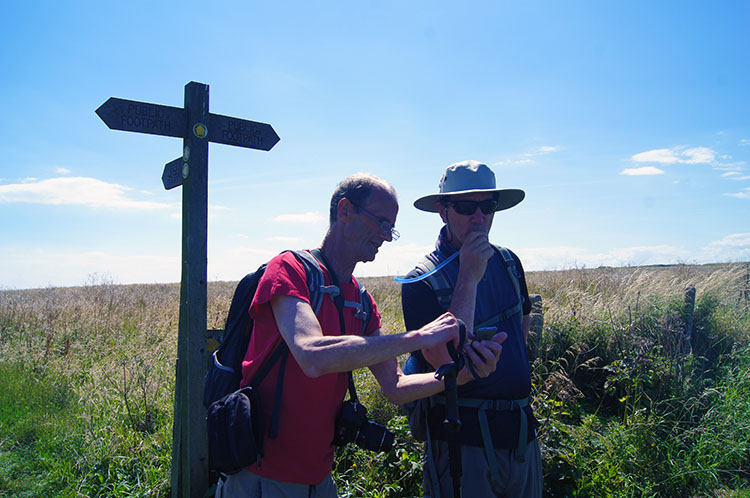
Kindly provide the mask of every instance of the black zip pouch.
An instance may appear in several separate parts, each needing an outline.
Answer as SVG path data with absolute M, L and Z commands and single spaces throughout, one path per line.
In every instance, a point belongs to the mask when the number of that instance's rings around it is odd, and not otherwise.
M 260 463 L 263 453 L 263 418 L 258 393 L 251 386 L 247 386 L 225 396 L 210 405 L 207 415 L 207 430 L 209 438 L 209 467 L 225 474 L 233 474 L 256 462 Z

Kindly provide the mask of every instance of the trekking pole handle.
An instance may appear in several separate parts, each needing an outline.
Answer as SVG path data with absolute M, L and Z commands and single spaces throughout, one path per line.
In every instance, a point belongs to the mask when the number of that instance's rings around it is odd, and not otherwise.
M 449 354 L 454 362 L 458 363 L 460 351 L 462 351 L 466 341 L 466 327 L 464 321 L 459 318 L 456 318 L 458 322 L 459 328 L 459 344 L 457 349 L 454 345 L 452 340 L 446 344 Z

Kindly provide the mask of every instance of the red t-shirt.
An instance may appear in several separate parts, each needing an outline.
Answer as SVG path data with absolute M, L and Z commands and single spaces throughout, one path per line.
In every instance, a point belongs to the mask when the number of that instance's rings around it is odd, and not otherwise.
M 331 472 L 334 454 L 332 443 L 336 415 L 347 391 L 348 382 L 346 373 L 327 374 L 316 378 L 307 377 L 290 353 L 286 365 L 277 439 L 269 439 L 267 434 L 270 423 L 280 361 L 274 366 L 258 388 L 261 399 L 265 425 L 264 455 L 260 469 L 256 463 L 247 468 L 251 472 L 275 480 L 303 484 L 317 484 Z M 254 321 L 254 328 L 249 347 L 244 359 L 242 387 L 248 385 L 264 361 L 282 341 L 270 304 L 271 299 L 277 295 L 293 296 L 310 303 L 304 268 L 292 252 L 285 252 L 270 261 L 260 282 L 249 311 Z M 325 296 L 317 316 L 324 335 L 340 335 L 340 322 L 337 308 L 330 296 Z M 354 316 L 354 308 L 344 307 L 344 320 L 347 333 L 361 335 L 362 322 Z M 353 278 L 340 286 L 347 301 L 360 302 L 357 281 Z M 380 328 L 381 320 L 374 301 L 368 293 L 374 311 L 364 334 L 370 334 Z M 330 285 L 330 280 L 324 268 L 325 285 Z

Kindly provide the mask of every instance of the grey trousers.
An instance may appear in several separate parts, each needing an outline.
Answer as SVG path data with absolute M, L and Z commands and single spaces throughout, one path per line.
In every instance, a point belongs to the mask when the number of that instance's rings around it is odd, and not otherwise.
M 515 458 L 515 449 L 495 449 L 500 481 L 493 486 L 491 479 L 484 448 L 465 446 L 461 447 L 463 473 L 461 481 L 462 497 L 528 498 L 541 498 L 543 477 L 541 453 L 536 439 L 529 443 L 523 463 Z M 453 482 L 449 470 L 448 444 L 442 441 L 433 441 L 433 454 L 438 477 L 440 498 L 453 498 Z M 428 461 L 423 468 L 424 478 L 423 489 L 425 498 L 437 498 L 436 485 L 432 480 Z
M 318 484 L 310 485 L 283 482 L 262 477 L 243 469 L 241 472 L 227 476 L 225 480 L 219 482 L 216 491 L 215 498 L 333 498 L 337 498 L 337 489 L 330 474 Z

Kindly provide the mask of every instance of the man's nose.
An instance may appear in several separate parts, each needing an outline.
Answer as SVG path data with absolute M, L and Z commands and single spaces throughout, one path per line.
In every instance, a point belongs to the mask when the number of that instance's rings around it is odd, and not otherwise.
M 485 220 L 486 215 L 477 207 L 477 208 L 473 214 L 471 215 L 470 220 L 473 223 L 478 224 L 482 224 Z

